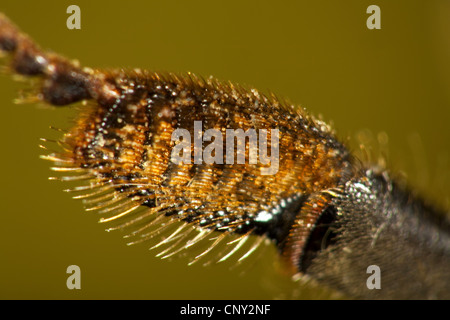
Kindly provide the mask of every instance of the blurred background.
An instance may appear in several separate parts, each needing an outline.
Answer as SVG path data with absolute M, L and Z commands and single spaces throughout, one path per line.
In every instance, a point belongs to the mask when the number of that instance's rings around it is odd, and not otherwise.
M 448 208 L 450 185 L 449 173 L 450 165 L 450 2 L 445 0 L 409 1 L 356 0 L 336 1 L 132 1 L 2 1 L 0 9 L 43 47 L 79 61 L 86 66 L 102 68 L 140 68 L 159 71 L 192 72 L 206 77 L 211 75 L 282 96 L 333 123 L 340 139 L 356 152 L 362 142 L 373 148 L 374 162 L 383 153 L 390 168 L 426 197 L 438 205 Z M 99 217 L 92 213 L 84 213 L 81 203 L 61 191 L 71 185 L 48 180 L 50 163 L 40 159 L 39 138 L 54 138 L 60 135 L 48 126 L 68 128 L 76 113 L 74 108 L 55 108 L 33 104 L 13 104 L 14 100 L 28 84 L 14 81 L 9 73 L 0 75 L 1 124 L 0 129 L 1 158 L 0 215 L 0 299 L 301 299 L 334 297 L 326 289 L 292 282 L 284 272 L 275 249 L 270 245 L 249 259 L 247 270 L 243 274 L 229 263 L 204 267 L 200 264 L 187 267 L 187 259 L 161 261 L 145 244 L 127 247 L 120 233 L 102 231 L 108 226 L 96 223 Z M 68 30 L 66 7 L 76 3 L 81 9 L 81 30 Z M 381 30 L 368 30 L 366 7 L 376 3 L 381 9 Z M 81 267 L 81 290 L 68 290 L 66 268 L 73 264 Z

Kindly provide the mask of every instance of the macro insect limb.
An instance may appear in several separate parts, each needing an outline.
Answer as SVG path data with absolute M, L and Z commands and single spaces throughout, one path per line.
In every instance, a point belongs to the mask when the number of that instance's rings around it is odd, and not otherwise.
M 86 174 L 62 176 L 59 181 L 83 181 L 93 188 L 81 189 L 77 198 L 96 197 L 85 202 L 87 209 L 110 215 L 100 222 L 114 221 L 130 215 L 141 205 L 150 207 L 149 211 L 122 223 L 122 227 L 128 227 L 153 214 L 172 216 L 170 221 L 182 220 L 210 231 L 222 232 L 209 248 L 195 257 L 194 262 L 207 254 L 231 233 L 256 235 L 255 242 L 238 261 L 243 260 L 255 251 L 266 237 L 272 239 L 280 249 L 292 250 L 291 260 L 297 268 L 309 234 L 315 228 L 315 221 L 325 207 L 312 202 L 321 199 L 309 196 L 333 186 L 350 174 L 351 157 L 343 146 L 331 136 L 330 127 L 290 105 L 285 104 L 274 95 L 267 97 L 254 90 L 249 91 L 230 83 L 223 84 L 213 79 L 202 80 L 191 74 L 186 77 L 163 76 L 153 73 L 136 72 L 131 75 L 118 72 L 113 74 L 81 67 L 76 63 L 54 54 L 45 53 L 28 37 L 20 32 L 5 16 L 0 15 L 0 46 L 12 55 L 12 69 L 19 74 L 39 76 L 42 80 L 38 95 L 42 100 L 58 107 L 79 101 L 93 99 L 94 109 L 79 119 L 76 127 L 64 135 L 64 145 L 70 146 L 62 153 L 53 153 L 45 158 L 56 162 L 54 170 L 75 173 L 80 167 Z M 207 119 L 211 126 L 227 128 L 281 128 L 284 133 L 281 143 L 281 165 L 286 164 L 277 177 L 260 177 L 260 167 L 212 166 L 178 166 L 168 163 L 168 155 L 171 147 L 170 134 L 176 127 L 190 128 L 196 118 L 200 120 Z M 163 223 L 153 231 L 149 222 L 132 235 L 140 235 L 139 242 L 152 238 L 165 230 L 170 223 Z M 248 241 L 245 235 L 222 260 L 235 254 Z M 97 189 L 98 185 L 111 185 L 114 195 L 110 199 Z M 133 194 L 143 194 L 142 200 L 135 200 Z M 197 242 L 187 240 L 185 248 Z M 289 234 L 294 236 L 285 246 Z M 307 197 L 311 201 L 302 208 Z M 296 220 L 295 230 L 291 229 Z
M 107 230 L 131 230 L 126 237 L 130 244 L 152 240 L 161 241 L 152 248 L 162 250 L 158 255 L 164 259 L 201 244 L 207 246 L 193 256 L 192 264 L 204 258 L 225 243 L 236 246 L 222 252 L 217 261 L 227 260 L 231 256 L 239 256 L 238 261 L 244 260 L 269 238 L 274 243 L 293 270 L 356 298 L 449 298 L 450 279 L 448 271 L 450 256 L 450 228 L 444 217 L 445 213 L 427 204 L 410 190 L 396 183 L 385 171 L 374 172 L 373 165 L 360 163 L 336 137 L 329 126 L 273 96 L 267 97 L 254 89 L 246 90 L 239 86 L 212 79 L 205 80 L 190 74 L 186 76 L 162 75 L 152 72 L 99 71 L 86 68 L 53 54 L 45 53 L 11 23 L 4 15 L 0 15 L 0 48 L 12 54 L 12 70 L 25 76 L 38 76 L 42 81 L 37 96 L 42 101 L 55 105 L 66 105 L 79 101 L 91 100 L 83 109 L 73 128 L 57 144 L 63 149 L 42 157 L 55 163 L 52 170 L 66 174 L 56 180 L 81 182 L 85 184 L 68 190 L 93 211 L 107 215 L 100 221 L 117 224 Z M 196 120 L 204 123 L 203 129 L 277 129 L 281 134 L 279 141 L 279 170 L 272 176 L 261 175 L 262 164 L 187 163 L 177 164 L 170 162 L 175 143 L 170 136 L 181 127 L 193 135 Z M 366 285 L 367 266 L 377 264 L 383 273 L 383 291 L 369 291 Z M 239 153 L 235 147 L 233 157 Z

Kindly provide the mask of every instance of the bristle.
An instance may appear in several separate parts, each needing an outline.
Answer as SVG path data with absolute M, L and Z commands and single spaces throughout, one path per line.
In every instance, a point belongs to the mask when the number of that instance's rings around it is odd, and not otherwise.
M 181 234 L 180 234 L 172 239 L 174 240 L 178 240 L 171 245 L 156 255 L 156 256 L 161 258 L 162 259 L 166 259 L 180 252 L 179 249 L 183 250 L 185 248 L 185 244 L 187 240 L 191 233 L 195 231 L 194 227 L 189 225 L 187 230 L 186 230 Z
M 265 239 L 262 237 L 260 237 L 256 239 L 255 242 L 251 248 L 242 256 L 238 259 L 238 262 L 240 262 L 247 258 L 253 253 L 256 251 L 256 250 L 261 244 Z
M 213 244 L 208 247 L 208 249 L 207 249 L 200 254 L 195 257 L 188 265 L 192 265 L 197 262 L 203 257 L 207 254 L 219 244 L 227 235 L 227 233 L 225 232 L 223 233 L 222 233 L 214 240 Z
M 128 205 L 126 208 L 122 208 L 126 205 L 124 204 L 121 206 L 114 209 L 115 210 L 117 210 L 120 213 L 115 213 L 115 215 L 111 217 L 107 218 L 102 218 L 98 221 L 101 223 L 109 222 L 115 220 L 128 214 L 141 206 L 141 204 L 131 204 L 131 206 L 129 202 L 125 203 Z M 109 210 L 109 208 L 107 212 L 111 212 L 113 210 Z M 116 209 L 121 209 L 119 210 Z M 101 210 L 104 211 L 106 210 Z
M 185 229 L 188 224 L 188 223 L 185 222 L 170 235 L 166 238 L 150 248 L 152 250 L 159 247 L 164 244 L 166 244 L 172 241 L 173 241 L 174 237 L 178 234 L 184 229 Z
M 234 254 L 246 243 L 249 238 L 252 231 L 252 230 L 242 236 L 237 239 L 233 241 L 228 242 L 227 245 L 229 245 L 234 243 L 238 240 L 239 240 L 230 252 L 221 258 L 218 262 L 222 262 L 226 260 L 232 256 Z

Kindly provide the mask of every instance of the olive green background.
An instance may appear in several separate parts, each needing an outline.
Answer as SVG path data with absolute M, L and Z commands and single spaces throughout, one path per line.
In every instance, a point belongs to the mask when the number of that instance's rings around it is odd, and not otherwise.
M 377 136 L 384 131 L 390 140 L 386 148 L 389 166 L 399 175 L 406 175 L 409 182 L 430 199 L 443 206 L 448 206 L 450 131 L 450 1 L 361 1 L 128 1 L 2 1 L 0 9 L 43 47 L 78 60 L 85 66 L 107 68 L 126 67 L 179 72 L 190 71 L 203 76 L 213 75 L 217 78 L 251 86 L 283 96 L 334 123 L 339 137 L 353 149 L 359 147 L 355 136 Z M 71 185 L 48 180 L 50 163 L 40 159 L 39 138 L 59 137 L 49 126 L 67 128 L 77 112 L 72 108 L 55 108 L 34 104 L 13 104 L 14 99 L 30 85 L 14 81 L 11 75 L 6 73 L 0 77 L 0 102 L 1 114 L 0 137 L 1 152 L 0 163 L 0 299 L 242 299 L 329 298 L 329 293 L 323 289 L 294 283 L 284 274 L 275 250 L 271 245 L 248 261 L 248 269 L 243 275 L 229 263 L 204 267 L 200 264 L 187 267 L 187 260 L 161 261 L 145 244 L 127 247 L 119 232 L 106 233 L 95 213 L 84 213 L 81 203 L 61 191 Z M 74 263 L 81 267 L 81 290 L 67 290 L 66 285 L 66 267 Z M 66 7 L 74 3 L 81 7 L 81 30 L 68 30 Z M 366 7 L 375 3 L 381 7 L 381 30 L 368 30 Z

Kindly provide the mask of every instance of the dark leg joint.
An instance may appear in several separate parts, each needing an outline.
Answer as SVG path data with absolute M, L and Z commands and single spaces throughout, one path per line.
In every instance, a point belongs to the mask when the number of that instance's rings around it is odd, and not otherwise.
M 86 80 L 84 76 L 75 72 L 75 71 L 64 70 L 63 72 L 54 74 L 50 78 L 45 80 L 43 85 L 42 92 L 44 100 L 53 105 L 60 106 L 66 105 L 86 99 L 91 98 L 86 86 Z
M 9 37 L 6 35 L 2 36 L 0 36 L 0 50 L 3 51 L 7 52 L 11 52 L 15 50 L 17 46 L 17 44 L 14 38 L 13 37 Z
M 336 210 L 333 206 L 328 206 L 324 211 L 318 219 L 316 224 L 312 230 L 304 248 L 303 252 L 300 257 L 298 267 L 299 271 L 305 273 L 312 262 L 319 252 L 325 249 L 336 241 L 336 227 L 335 222 L 337 217 Z
M 47 62 L 45 58 L 41 56 L 39 52 L 29 47 L 21 50 L 19 46 L 19 50 L 17 50 L 12 62 L 12 66 L 15 71 L 19 74 L 29 76 L 41 75 L 44 74 L 45 69 Z
M 41 91 L 45 101 L 53 105 L 62 106 L 77 102 L 86 99 L 90 99 L 91 96 L 87 88 L 89 85 L 89 76 L 87 75 L 77 67 L 69 62 L 57 56 L 49 57 L 49 68 L 47 76 L 45 78 Z

